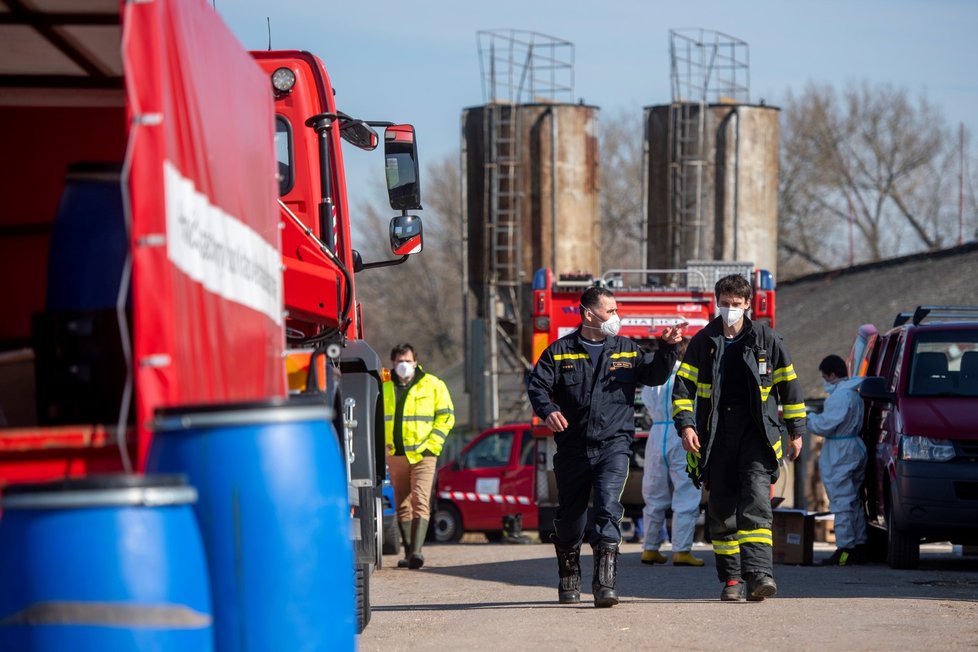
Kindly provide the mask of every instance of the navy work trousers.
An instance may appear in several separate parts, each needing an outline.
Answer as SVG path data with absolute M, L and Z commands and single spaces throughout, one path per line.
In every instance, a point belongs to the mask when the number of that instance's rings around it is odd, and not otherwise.
M 588 542 L 593 546 L 604 543 L 618 546 L 621 540 L 620 522 L 623 516 L 621 497 L 628 474 L 629 456 L 628 446 L 610 445 L 603 448 L 591 448 L 586 451 L 571 451 L 558 449 L 554 457 L 554 470 L 558 495 L 557 517 L 554 521 L 556 548 L 561 551 L 569 551 L 580 547 L 585 535 L 588 503 L 591 497 L 593 506 L 593 527 Z
M 721 406 L 718 427 L 711 446 L 706 474 L 709 492 L 707 517 L 716 559 L 717 572 L 720 580 L 740 579 L 745 575 L 755 573 L 773 575 L 772 509 L 770 499 L 770 487 L 778 472 L 776 455 L 752 417 L 749 406 Z

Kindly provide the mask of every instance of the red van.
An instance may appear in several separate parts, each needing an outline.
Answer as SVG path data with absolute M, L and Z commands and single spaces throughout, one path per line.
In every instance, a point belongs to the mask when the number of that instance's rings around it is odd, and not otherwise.
M 437 501 L 431 524 L 434 540 L 440 542 L 457 542 L 465 531 L 483 531 L 490 541 L 501 541 L 503 532 L 503 517 L 519 513 L 522 517 L 522 527 L 535 530 L 538 524 L 534 487 L 534 468 L 535 440 L 532 434 L 533 428 L 528 422 L 493 428 L 482 432 L 462 450 L 458 458 L 440 469 L 437 474 L 435 494 Z
M 868 357 L 868 373 L 859 390 L 866 402 L 866 418 L 863 434 L 869 455 L 866 483 L 867 514 L 870 526 L 870 548 L 895 568 L 916 568 L 921 541 L 945 541 L 968 545 L 978 544 L 978 307 L 920 306 L 912 313 L 900 313 L 892 329 L 878 336 Z

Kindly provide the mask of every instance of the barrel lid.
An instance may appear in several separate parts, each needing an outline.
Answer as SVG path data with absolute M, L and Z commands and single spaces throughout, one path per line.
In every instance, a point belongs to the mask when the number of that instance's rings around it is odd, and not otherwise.
M 4 489 L 0 505 L 5 510 L 32 509 L 70 509 L 127 506 L 139 506 L 150 507 L 192 504 L 197 501 L 197 490 L 192 486 L 188 485 L 184 476 L 176 474 L 153 474 L 147 475 L 117 474 L 72 478 L 51 482 L 10 485 Z
M 327 395 L 322 393 L 296 394 L 288 397 L 217 405 L 213 404 L 178 406 L 155 409 L 154 430 L 179 430 L 198 427 L 229 426 L 268 423 L 281 423 L 313 419 L 329 422 L 333 417 L 333 411 L 327 403 Z
M 55 481 L 36 483 L 13 484 L 6 486 L 3 490 L 4 496 L 75 491 L 91 491 L 125 489 L 186 487 L 187 483 L 186 476 L 179 474 L 99 474 L 74 478 L 66 478 Z

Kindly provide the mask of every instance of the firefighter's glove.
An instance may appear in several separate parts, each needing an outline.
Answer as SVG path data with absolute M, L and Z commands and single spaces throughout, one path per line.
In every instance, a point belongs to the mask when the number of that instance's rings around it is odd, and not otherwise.
M 701 467 L 700 469 L 701 454 L 694 452 L 686 452 L 686 472 L 696 488 L 700 489 L 702 485 L 701 478 Z

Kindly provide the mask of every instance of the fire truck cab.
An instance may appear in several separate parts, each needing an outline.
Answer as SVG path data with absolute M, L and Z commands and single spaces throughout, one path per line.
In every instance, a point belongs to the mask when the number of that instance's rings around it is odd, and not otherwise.
M 354 118 L 337 109 L 334 89 L 322 60 L 309 52 L 288 50 L 250 52 L 260 68 L 267 75 L 274 102 L 274 134 L 284 287 L 286 354 L 290 392 L 322 392 L 333 409 L 334 427 L 346 449 L 349 501 L 352 509 L 359 627 L 363 628 L 369 620 L 369 577 L 382 562 L 383 540 L 383 483 L 386 473 L 384 449 L 383 371 L 379 355 L 364 339 L 363 315 L 356 291 L 356 274 L 377 267 L 401 264 L 423 248 L 421 217 L 409 213 L 420 208 L 420 180 L 415 132 L 411 125 Z M 365 263 L 353 245 L 352 224 L 354 215 L 347 196 L 343 151 L 344 143 L 371 152 L 383 142 L 385 175 L 391 209 L 400 212 L 390 220 L 389 237 L 393 259 Z M 384 128 L 382 137 L 374 128 Z

